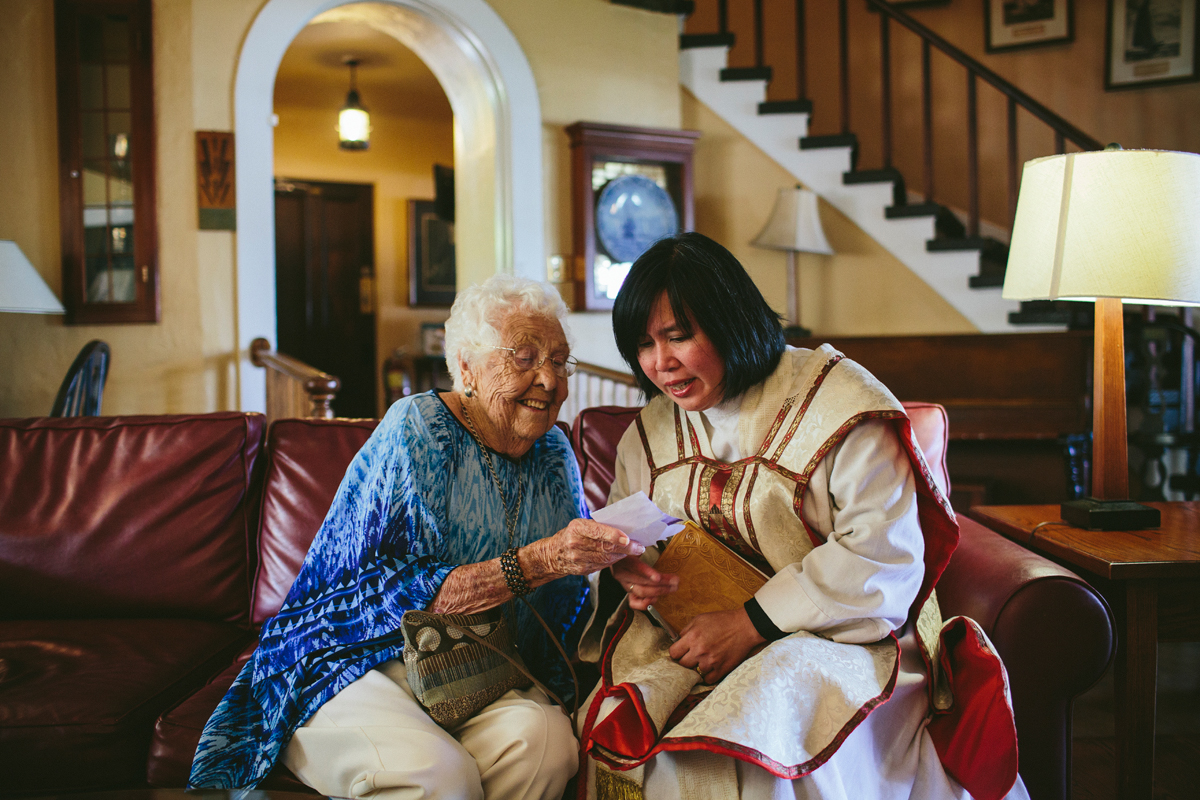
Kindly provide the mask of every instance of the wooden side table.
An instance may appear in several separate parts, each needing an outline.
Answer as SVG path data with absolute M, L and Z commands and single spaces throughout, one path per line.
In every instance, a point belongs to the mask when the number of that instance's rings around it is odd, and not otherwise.
M 1161 510 L 1161 528 L 1118 532 L 1087 531 L 1062 523 L 1058 505 L 1002 506 L 978 506 L 968 512 L 973 519 L 1033 550 L 1082 570 L 1114 607 L 1118 617 L 1118 646 L 1115 667 L 1117 768 L 1119 797 L 1151 800 L 1153 781 L 1157 646 L 1159 641 L 1200 641 L 1200 502 L 1160 502 L 1146 504 Z

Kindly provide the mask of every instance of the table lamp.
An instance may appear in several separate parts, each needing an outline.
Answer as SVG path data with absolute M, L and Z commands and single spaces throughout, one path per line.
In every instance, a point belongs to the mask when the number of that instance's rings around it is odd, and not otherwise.
M 1057 155 L 1029 161 L 1024 166 L 1002 297 L 1020 300 L 1073 300 L 1095 302 L 1092 497 L 1062 504 L 1062 518 L 1076 527 L 1103 530 L 1127 530 L 1159 526 L 1159 510 L 1129 502 L 1122 303 L 1165 305 L 1200 305 L 1200 154 L 1150 150 L 1124 150 L 1113 144 L 1104 150 Z
M 66 313 L 63 306 L 14 241 L 0 240 L 0 312 L 55 314 Z
M 834 252 L 828 243 L 822 229 L 818 211 L 818 198 L 816 194 L 799 186 L 780 188 L 773 210 L 767 223 L 752 243 L 756 247 L 785 251 L 787 255 L 788 273 L 788 326 L 784 329 L 787 337 L 808 337 L 812 332 L 800 326 L 799 309 L 799 280 L 796 252 L 806 252 L 830 255 Z

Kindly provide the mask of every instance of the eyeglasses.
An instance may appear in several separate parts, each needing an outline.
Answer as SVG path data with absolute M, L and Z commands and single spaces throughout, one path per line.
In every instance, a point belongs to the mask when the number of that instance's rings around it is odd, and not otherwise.
M 542 354 L 539 349 L 531 345 L 515 348 L 500 346 L 491 346 L 492 349 L 504 350 L 508 352 L 509 361 L 517 371 L 522 372 L 539 369 L 548 359 L 555 375 L 562 378 L 571 377 L 575 372 L 579 363 L 573 357 L 565 356 L 550 356 Z

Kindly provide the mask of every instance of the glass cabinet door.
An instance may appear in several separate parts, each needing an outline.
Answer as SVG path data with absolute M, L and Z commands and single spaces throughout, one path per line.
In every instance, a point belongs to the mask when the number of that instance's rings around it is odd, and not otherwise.
M 56 12 L 61 172 L 62 235 L 64 266 L 64 301 L 70 323 L 156 322 L 159 318 L 156 230 L 154 208 L 153 119 L 150 48 L 150 3 L 146 0 L 58 0 Z

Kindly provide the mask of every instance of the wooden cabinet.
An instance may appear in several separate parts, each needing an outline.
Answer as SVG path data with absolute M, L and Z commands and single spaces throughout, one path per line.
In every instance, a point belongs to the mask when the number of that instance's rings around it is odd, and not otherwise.
M 57 0 L 55 14 L 60 171 L 60 199 L 64 305 L 68 324 L 158 322 L 160 311 L 157 243 L 151 0 Z

